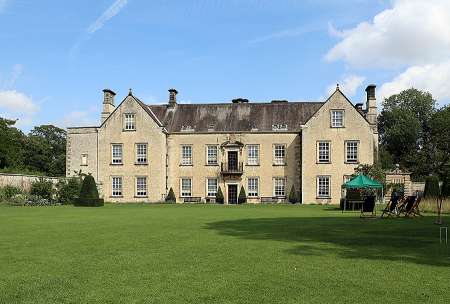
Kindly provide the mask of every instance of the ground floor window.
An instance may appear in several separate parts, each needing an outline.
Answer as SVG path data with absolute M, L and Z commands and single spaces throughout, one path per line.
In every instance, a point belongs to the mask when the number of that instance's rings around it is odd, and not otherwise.
M 122 177 L 112 177 L 112 196 L 122 196 Z
M 274 196 L 280 197 L 284 197 L 285 195 L 285 187 L 286 179 L 283 177 L 275 177 L 274 180 Z
M 251 177 L 249 178 L 248 179 L 248 197 L 258 197 L 259 195 L 259 179 L 256 177 Z
M 217 178 L 208 178 L 207 181 L 207 196 L 210 197 L 215 197 L 217 193 L 218 183 Z
M 181 181 L 181 196 L 184 197 L 191 197 L 192 195 L 192 179 L 190 178 L 182 178 Z
M 137 177 L 136 180 L 136 196 L 138 196 L 142 197 L 147 196 L 147 177 Z
M 320 198 L 329 198 L 330 196 L 330 177 L 328 176 L 318 176 L 317 179 L 317 197 Z

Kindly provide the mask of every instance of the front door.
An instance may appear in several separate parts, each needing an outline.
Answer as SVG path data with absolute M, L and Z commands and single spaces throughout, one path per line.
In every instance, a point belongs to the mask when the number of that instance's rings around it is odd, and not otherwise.
M 238 152 L 236 151 L 228 151 L 228 170 L 231 171 L 237 171 L 238 169 Z
M 237 190 L 238 186 L 235 184 L 231 184 L 229 185 L 228 186 L 228 204 L 237 204 Z

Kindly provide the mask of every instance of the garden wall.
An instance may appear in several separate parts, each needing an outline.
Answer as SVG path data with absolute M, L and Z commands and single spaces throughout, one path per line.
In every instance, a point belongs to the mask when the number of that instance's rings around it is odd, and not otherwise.
M 48 180 L 51 180 L 54 184 L 57 183 L 57 182 L 59 178 L 54 177 L 50 177 L 31 175 L 14 174 L 6 173 L 0 173 L 0 187 L 3 187 L 8 185 L 18 187 L 26 191 L 29 191 L 32 183 L 42 177 Z

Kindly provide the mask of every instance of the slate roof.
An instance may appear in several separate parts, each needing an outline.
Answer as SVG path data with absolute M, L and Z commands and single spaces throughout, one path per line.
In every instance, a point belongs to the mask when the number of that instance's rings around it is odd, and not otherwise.
M 167 105 L 146 105 L 150 109 L 166 128 L 169 133 L 176 132 L 189 132 L 188 126 L 192 128 L 194 132 L 211 132 L 211 126 L 214 132 L 273 132 L 273 125 L 287 125 L 287 132 L 293 132 L 300 131 L 301 125 L 305 124 L 316 112 L 324 103 L 322 102 L 289 102 L 267 103 L 247 103 L 200 104 L 177 104 L 175 108 L 171 108 Z

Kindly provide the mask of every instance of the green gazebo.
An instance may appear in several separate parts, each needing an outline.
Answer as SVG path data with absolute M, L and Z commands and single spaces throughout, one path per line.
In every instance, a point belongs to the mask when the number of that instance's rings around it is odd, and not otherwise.
M 367 188 L 376 189 L 381 189 L 382 191 L 382 197 L 383 195 L 383 185 L 377 181 L 374 180 L 362 174 L 359 174 L 351 179 L 351 180 L 347 182 L 342 185 L 342 188 L 349 189 L 369 189 Z M 346 209 L 347 202 L 344 202 L 343 211 L 343 213 Z

